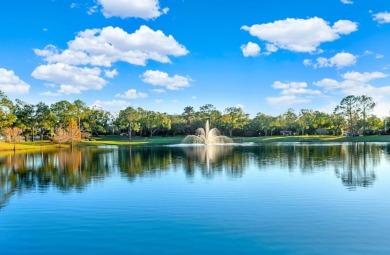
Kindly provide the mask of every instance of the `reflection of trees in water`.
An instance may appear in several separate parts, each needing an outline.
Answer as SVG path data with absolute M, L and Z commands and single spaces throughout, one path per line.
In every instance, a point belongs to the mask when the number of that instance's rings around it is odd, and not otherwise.
M 115 171 L 119 167 L 121 174 L 132 180 L 139 178 L 155 176 L 171 171 L 184 171 L 188 177 L 193 177 L 198 170 L 205 178 L 211 178 L 222 173 L 235 178 L 241 177 L 248 167 L 255 167 L 260 170 L 265 170 L 278 168 L 290 171 L 299 171 L 303 174 L 307 174 L 334 169 L 336 176 L 341 179 L 343 184 L 352 189 L 360 186 L 367 187 L 373 184 L 376 179 L 375 168 L 384 160 L 390 161 L 390 144 L 367 144 L 359 143 L 346 145 L 337 144 L 320 146 L 296 144 L 270 145 L 250 147 L 210 146 L 180 148 L 166 147 L 121 147 L 116 149 L 89 147 L 74 151 L 62 150 L 51 152 L 39 152 L 19 154 L 0 155 L 0 207 L 4 205 L 13 194 L 31 190 L 44 191 L 53 186 L 62 191 L 81 191 L 94 180 L 100 180 Z
M 334 168 L 337 177 L 341 179 L 343 184 L 351 188 L 359 187 L 366 187 L 372 185 L 376 178 L 375 169 L 379 164 L 384 150 L 388 145 L 384 147 L 377 144 L 357 143 L 345 145 L 339 144 L 315 146 L 311 145 L 293 145 L 267 146 L 260 146 L 255 153 L 258 158 L 257 161 L 260 170 L 269 166 L 280 166 L 281 170 L 285 168 L 291 171 L 299 170 L 304 174 L 322 171 L 326 171 L 330 168 Z
M 172 151 L 167 149 L 163 147 L 128 147 L 119 149 L 118 154 L 118 160 L 119 166 L 121 173 L 126 174 L 130 180 L 134 180 L 137 177 L 154 176 L 162 173 L 167 171 L 170 167 L 173 160 Z
M 80 191 L 90 183 L 93 178 L 102 178 L 108 174 L 113 165 L 112 156 L 108 156 L 107 151 L 99 150 L 93 148 L 89 148 L 82 151 L 76 150 L 71 151 L 63 150 L 52 152 L 39 152 L 19 154 L 13 154 L 0 156 L 0 206 L 5 204 L 8 199 L 15 193 L 22 193 L 29 190 L 38 190 L 42 192 L 52 186 L 57 188 L 62 191 L 66 191 L 75 190 Z
M 337 177 L 341 178 L 343 184 L 347 186 L 352 189 L 354 189 L 359 186 L 363 187 L 367 187 L 372 185 L 376 179 L 376 175 L 375 170 L 376 166 L 380 163 L 383 148 L 371 144 L 363 143 L 356 143 L 349 146 L 345 147 L 344 154 L 342 158 L 342 164 L 335 165 L 335 171 Z

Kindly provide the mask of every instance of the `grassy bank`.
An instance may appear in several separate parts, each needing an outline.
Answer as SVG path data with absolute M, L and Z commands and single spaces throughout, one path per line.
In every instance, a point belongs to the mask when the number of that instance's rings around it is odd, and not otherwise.
M 43 150 L 49 150 L 58 149 L 58 144 L 55 144 L 50 141 L 37 141 L 33 142 L 23 142 L 17 143 L 15 147 L 16 151 L 21 151 L 26 152 L 24 151 Z M 10 143 L 0 142 L 0 151 L 13 151 L 14 149 L 14 144 Z M 63 145 L 60 146 L 63 148 L 67 148 L 71 147 L 67 144 Z
M 355 137 L 333 136 L 316 136 L 284 136 L 262 137 L 236 137 L 233 139 L 237 142 L 252 142 L 260 144 L 268 143 L 287 142 L 307 142 L 313 143 L 336 142 L 390 142 L 390 136 L 363 136 Z M 126 137 L 118 136 L 102 136 L 100 137 L 96 137 L 91 141 L 83 141 L 77 144 L 78 147 L 87 146 L 110 145 L 158 145 L 179 144 L 184 137 L 183 136 L 171 137 L 160 137 L 146 138 L 134 137 L 130 142 Z M 58 149 L 58 145 L 48 141 L 38 141 L 34 142 L 22 142 L 16 144 L 16 150 L 19 151 L 44 150 L 49 150 Z M 0 142 L 0 151 L 13 151 L 13 144 L 2 142 Z M 65 148 L 69 148 L 70 144 L 60 145 Z

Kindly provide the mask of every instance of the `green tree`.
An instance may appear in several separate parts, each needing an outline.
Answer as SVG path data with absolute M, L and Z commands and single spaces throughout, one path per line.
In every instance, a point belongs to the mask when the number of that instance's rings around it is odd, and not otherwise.
M 140 127 L 140 119 L 139 112 L 133 108 L 129 107 L 125 109 L 119 112 L 118 121 L 117 121 L 121 127 L 127 127 L 128 131 L 128 137 L 130 141 L 132 138 L 132 130 L 139 131 Z
M 35 105 L 29 104 L 25 102 L 18 99 L 16 99 L 16 105 L 15 110 L 16 120 L 15 124 L 24 131 L 23 132 L 25 139 L 27 142 L 30 134 L 32 135 L 32 141 L 34 141 L 34 137 L 36 129 L 37 122 L 35 114 L 36 114 L 36 110 Z
M 145 121 L 147 129 L 148 129 L 150 133 L 150 137 L 152 137 L 155 133 L 157 131 L 160 129 L 164 128 L 169 129 L 171 128 L 171 120 L 168 116 L 167 114 L 157 112 L 149 111 L 147 115 L 146 121 Z
M 305 135 L 305 131 L 310 129 L 313 125 L 313 111 L 309 109 L 301 109 L 299 114 L 298 116 L 297 123 L 301 130 L 301 134 L 304 135 Z
M 0 91 L 0 129 L 11 126 L 15 121 L 16 119 L 16 117 L 14 113 L 14 108 L 15 108 L 11 100 L 8 99 L 2 91 Z
M 40 102 L 35 106 L 36 110 L 36 115 L 35 115 L 37 126 L 40 131 L 40 140 L 43 140 L 44 133 L 48 130 L 50 130 L 54 131 L 56 117 L 54 115 L 51 111 L 49 106 L 42 102 Z
M 70 120 L 76 118 L 76 107 L 71 103 L 65 100 L 63 100 L 58 102 L 51 105 L 51 110 L 57 118 L 57 126 L 62 125 L 62 126 L 66 126 L 69 124 Z
M 247 124 L 249 119 L 249 115 L 245 113 L 244 112 L 241 107 L 229 107 L 225 109 L 225 114 L 221 116 L 223 117 L 221 119 L 223 127 L 227 129 L 229 133 L 229 136 L 232 136 L 234 128 L 235 129 L 241 129 Z
M 255 127 L 259 130 L 260 130 L 264 131 L 264 135 L 268 137 L 269 131 L 271 131 L 272 124 L 274 120 L 274 117 L 271 116 L 266 114 L 262 113 L 259 112 L 252 121 L 254 127 Z
M 90 110 L 86 105 L 86 103 L 81 100 L 77 100 L 73 102 L 74 109 L 74 113 L 77 119 L 78 123 L 78 127 L 81 131 L 82 130 L 82 126 L 81 125 L 82 119 L 84 119 L 89 115 L 90 111 Z
M 184 118 L 180 115 L 172 115 L 170 116 L 171 124 L 171 129 L 173 136 L 176 136 L 178 134 L 182 134 L 185 132 L 186 126 L 186 122 Z

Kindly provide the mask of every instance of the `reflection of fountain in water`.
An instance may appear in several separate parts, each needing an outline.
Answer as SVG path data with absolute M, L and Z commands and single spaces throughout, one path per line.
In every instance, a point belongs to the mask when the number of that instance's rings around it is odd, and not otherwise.
M 219 131 L 215 128 L 210 129 L 209 125 L 209 121 L 207 120 L 205 124 L 205 128 L 198 128 L 195 135 L 189 135 L 185 137 L 182 141 L 182 143 L 187 144 L 202 144 L 206 145 L 213 144 L 220 144 L 233 143 L 233 140 L 228 137 L 224 136 L 221 136 Z
M 188 158 L 194 159 L 199 162 L 205 165 L 208 171 L 210 169 L 210 165 L 216 163 L 222 158 L 229 155 L 232 152 L 233 148 L 232 146 L 214 146 L 210 145 L 212 146 L 198 146 L 186 147 L 182 147 L 183 150 L 186 154 Z

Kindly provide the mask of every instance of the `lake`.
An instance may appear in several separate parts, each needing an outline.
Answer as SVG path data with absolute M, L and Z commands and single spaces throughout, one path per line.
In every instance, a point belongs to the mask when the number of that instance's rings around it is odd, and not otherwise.
M 0 154 L 0 254 L 203 254 L 390 254 L 390 143 L 316 144 L 286 143 L 260 146 L 156 147 L 118 147 L 114 146 L 88 147 L 72 151 L 65 150 L 19 154 Z

